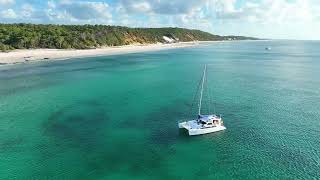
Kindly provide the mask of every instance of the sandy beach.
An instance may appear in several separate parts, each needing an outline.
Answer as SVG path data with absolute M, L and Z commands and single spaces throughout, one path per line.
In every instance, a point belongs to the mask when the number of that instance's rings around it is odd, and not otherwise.
M 8 52 L 0 52 L 0 65 L 7 65 L 21 63 L 42 61 L 61 60 L 72 58 L 88 57 L 97 56 L 103 56 L 112 55 L 133 53 L 142 52 L 155 51 L 168 49 L 188 47 L 197 45 L 193 42 L 180 42 L 182 43 L 166 44 L 160 44 L 136 45 L 132 45 L 112 47 L 106 47 L 93 49 L 79 50 L 69 49 L 65 50 L 57 49 L 42 49 L 20 50 L 16 50 Z

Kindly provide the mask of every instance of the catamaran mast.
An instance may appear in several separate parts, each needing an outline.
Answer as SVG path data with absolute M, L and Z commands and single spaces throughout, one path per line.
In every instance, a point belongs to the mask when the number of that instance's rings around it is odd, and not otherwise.
M 201 86 L 200 97 L 198 107 L 199 108 L 198 111 L 198 115 L 201 115 L 201 107 L 202 103 L 203 91 L 205 79 L 206 77 L 205 78 L 206 74 L 206 67 L 207 69 L 206 64 L 203 72 L 202 82 Z

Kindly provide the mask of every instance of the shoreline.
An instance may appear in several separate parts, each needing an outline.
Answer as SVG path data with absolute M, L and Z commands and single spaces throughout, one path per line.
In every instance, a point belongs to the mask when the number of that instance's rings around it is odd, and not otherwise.
M 155 44 L 141 44 L 118 46 L 108 47 L 104 47 L 92 49 L 19 49 L 7 52 L 0 52 L 0 66 L 9 65 L 38 62 L 47 62 L 63 60 L 67 60 L 73 58 L 80 58 L 100 56 L 120 55 L 125 54 L 147 52 L 158 51 L 171 49 L 191 47 L 202 45 L 208 43 L 221 43 L 226 42 L 249 41 L 262 41 L 260 40 L 236 40 L 232 41 L 201 41 L 183 42 L 168 44 L 159 43 Z
M 142 44 L 119 46 L 110 47 L 106 47 L 91 49 L 85 49 L 81 50 L 75 49 L 31 49 L 15 50 L 7 52 L 0 52 L 0 65 L 10 65 L 26 63 L 37 62 L 48 62 L 52 61 L 65 60 L 73 58 L 80 58 L 100 56 L 105 56 L 126 54 L 144 52 L 148 52 L 180 48 L 191 47 L 199 45 L 199 43 L 191 42 L 179 42 L 181 43 L 165 44 L 160 43 L 156 44 Z

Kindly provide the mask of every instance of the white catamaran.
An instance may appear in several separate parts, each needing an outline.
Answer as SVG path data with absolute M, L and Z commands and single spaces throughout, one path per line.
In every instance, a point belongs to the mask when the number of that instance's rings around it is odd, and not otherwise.
M 205 66 L 203 73 L 201 85 L 200 97 L 198 105 L 198 115 L 197 119 L 188 121 L 180 122 L 179 124 L 179 128 L 183 128 L 187 130 L 188 130 L 189 135 L 199 135 L 221 131 L 226 129 L 224 125 L 223 126 L 223 121 L 220 114 L 219 116 L 215 114 L 203 115 L 201 114 L 201 110 L 203 94 L 204 84 L 206 80 L 206 73 L 207 67 Z

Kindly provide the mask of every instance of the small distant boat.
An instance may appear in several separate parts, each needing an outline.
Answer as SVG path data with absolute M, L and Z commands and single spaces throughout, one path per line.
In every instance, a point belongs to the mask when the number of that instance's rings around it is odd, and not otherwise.
M 206 75 L 207 67 L 205 66 L 203 73 L 202 79 L 201 86 L 200 96 L 198 106 L 198 114 L 197 119 L 178 123 L 179 128 L 182 128 L 187 130 L 190 136 L 195 135 L 199 135 L 211 133 L 219 131 L 225 130 L 226 128 L 223 123 L 222 117 L 215 114 L 203 115 L 201 113 L 202 103 L 204 84 L 206 81 Z
M 266 47 L 265 50 L 271 50 L 271 47 Z

